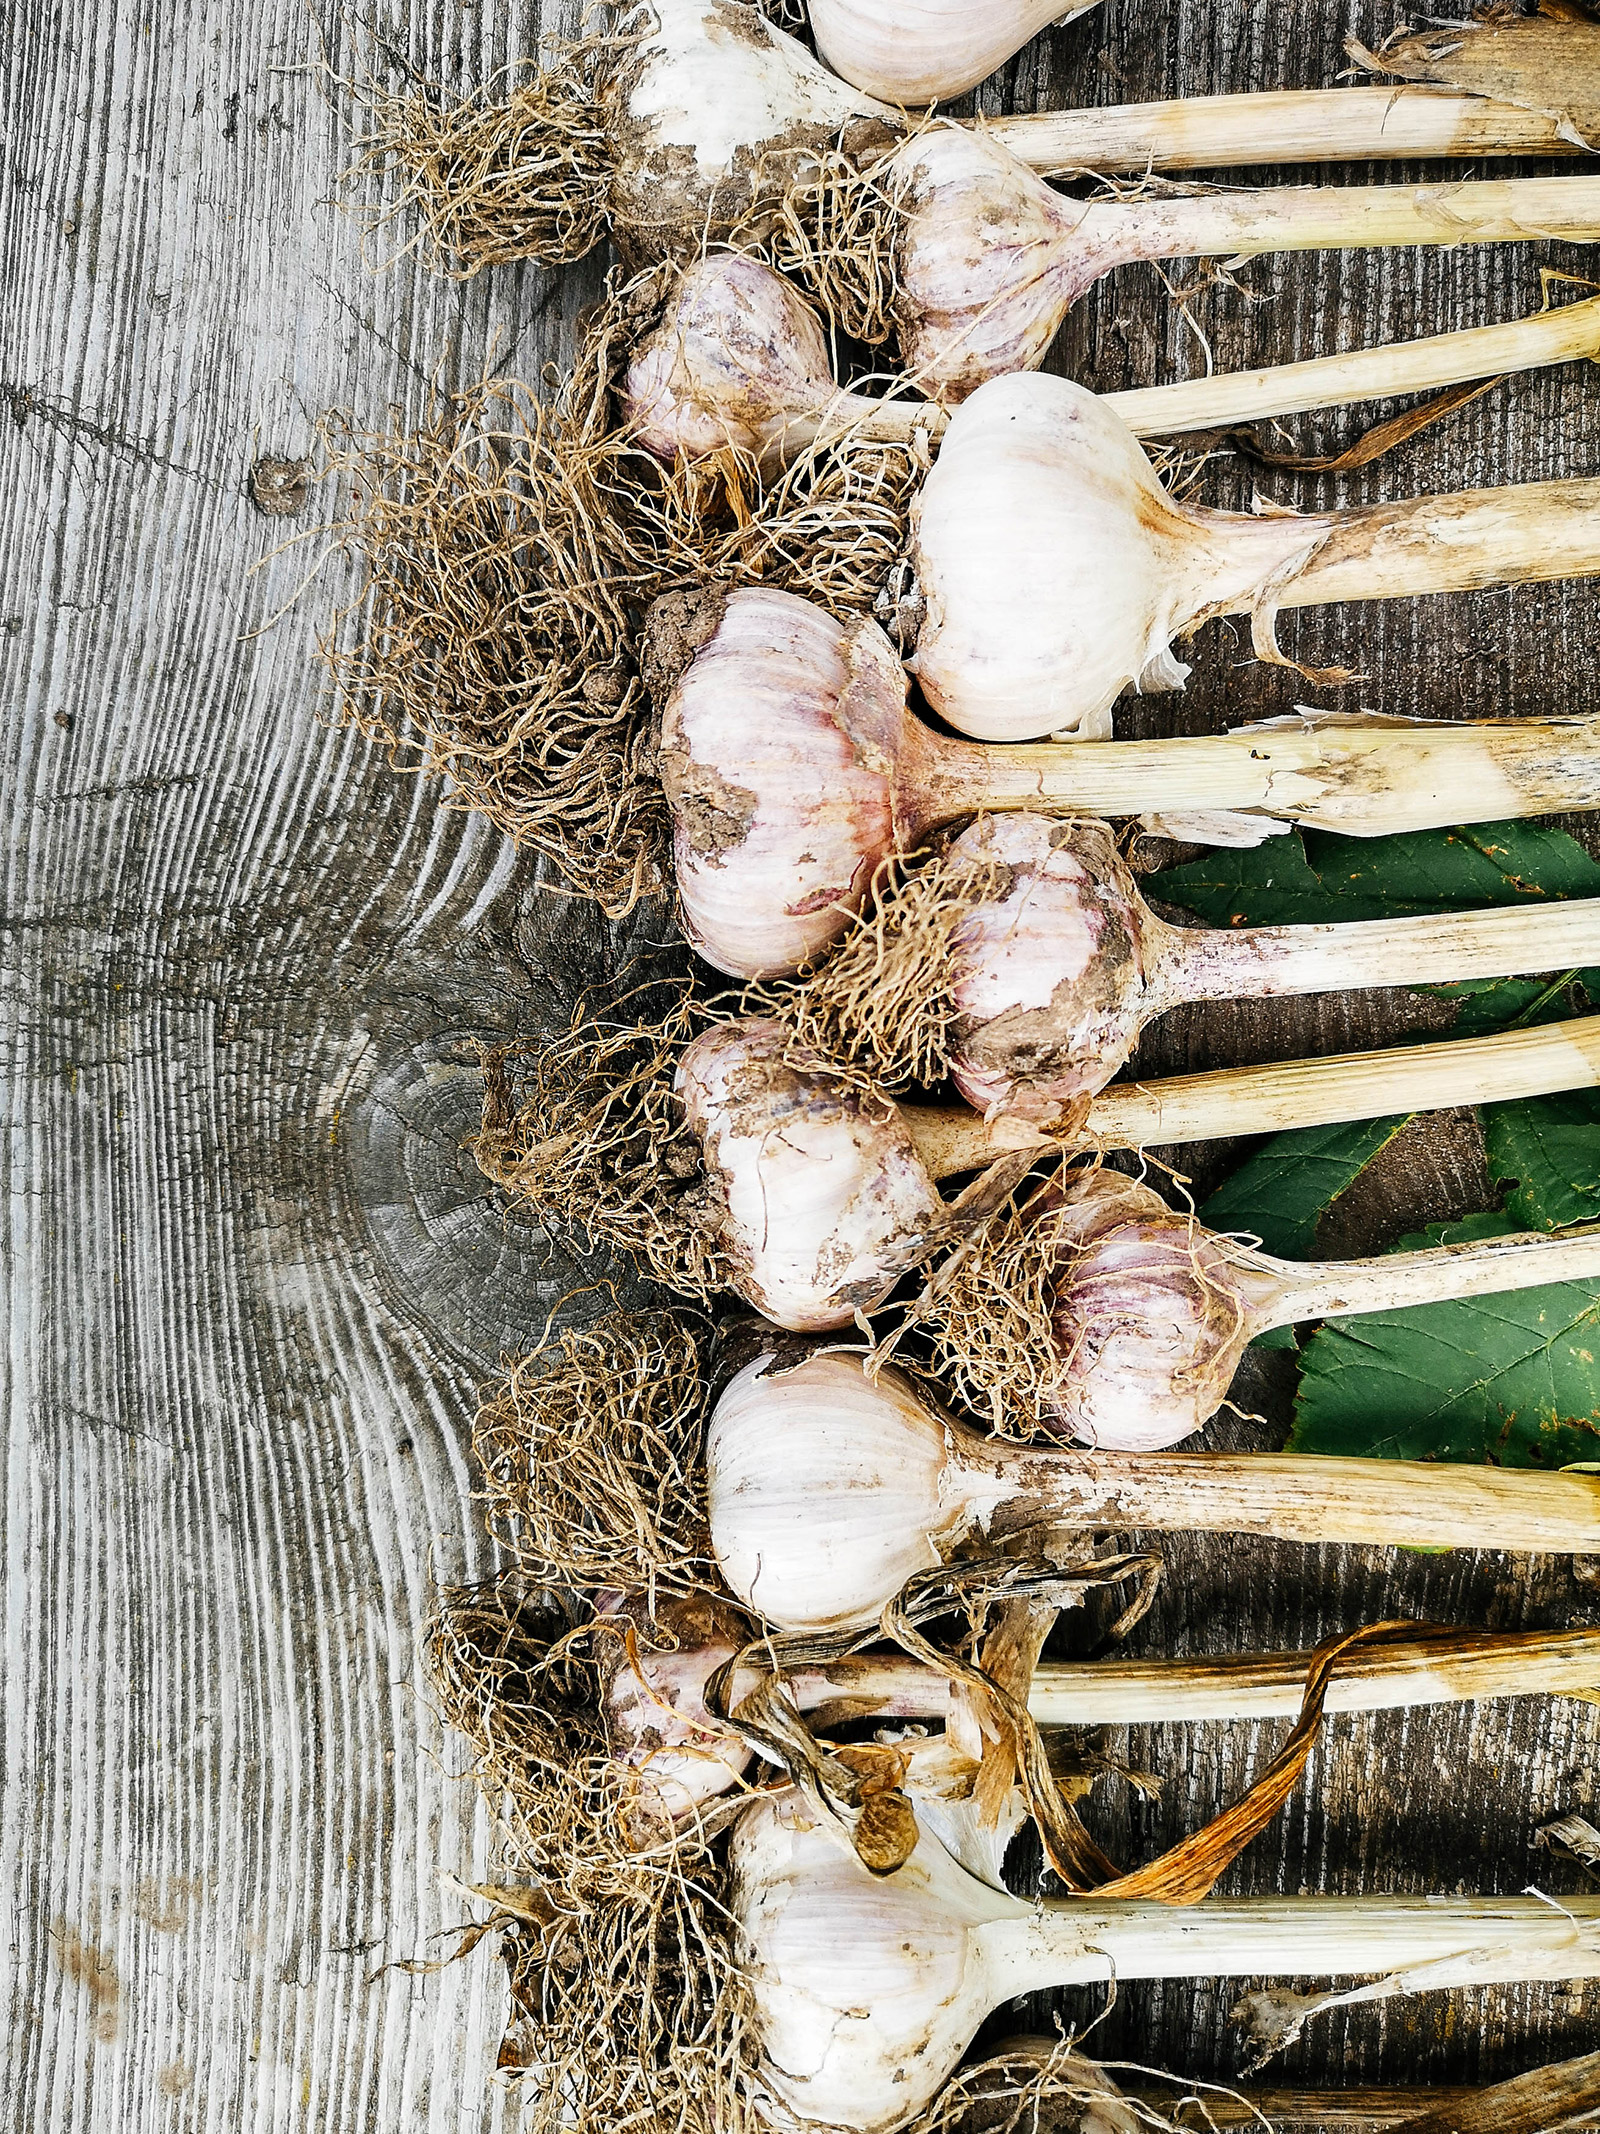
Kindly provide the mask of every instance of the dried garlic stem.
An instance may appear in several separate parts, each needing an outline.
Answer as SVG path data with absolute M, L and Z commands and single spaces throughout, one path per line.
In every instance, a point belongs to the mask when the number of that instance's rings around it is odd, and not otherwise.
M 1292 719 L 1218 736 L 1104 743 L 1081 753 L 1050 744 L 997 747 L 910 728 L 904 783 L 916 801 L 913 838 L 977 810 L 1020 808 L 1114 816 L 1187 811 L 1252 812 L 1353 836 L 1373 836 L 1557 810 L 1600 808 L 1600 716 L 1551 722 L 1502 721 L 1409 726 L 1397 721 L 1298 724 Z
M 1250 1315 L 1257 1328 L 1331 1316 L 1395 1310 L 1430 1303 L 1600 1278 L 1600 1225 L 1586 1225 L 1558 1236 L 1529 1233 L 1463 1242 L 1416 1254 L 1405 1253 L 1325 1265 L 1287 1263 L 1254 1256 L 1238 1270 L 1246 1294 L 1259 1293 Z
M 1590 1016 L 1543 1028 L 1505 1032 L 1490 1036 L 1230 1070 L 1111 1088 L 1094 1098 L 1083 1131 L 1086 1139 L 1106 1147 L 1145 1147 L 1168 1143 L 1381 1117 L 1394 1112 L 1508 1101 L 1600 1084 L 1600 1016 Z M 1019 1129 L 998 1122 L 1013 1138 L 986 1140 L 981 1120 L 962 1151 L 948 1128 L 929 1131 L 929 1145 L 950 1155 L 966 1153 L 968 1167 L 984 1159 L 980 1149 L 1016 1145 Z M 921 1144 L 922 1129 L 911 1107 L 903 1113 Z
M 1348 162 L 1406 157 L 1574 154 L 1574 144 L 1561 138 L 1558 120 L 1517 106 L 1469 95 L 1365 86 L 1345 89 L 1232 94 L 991 120 L 988 130 L 1012 153 L 1042 175 L 1090 168 L 1098 172 L 1186 170 L 1246 166 L 1263 162 Z
M 1026 1506 L 1029 1519 L 1080 1527 L 1245 1533 L 1308 1544 L 1489 1548 L 1524 1552 L 1593 1553 L 1600 1548 L 1600 1478 L 1425 1462 L 1280 1454 L 1031 1452 L 962 1435 L 955 1458 L 957 1492 L 996 1508 Z
M 1166 929 L 1149 940 L 1148 999 L 1140 1014 L 1150 1018 L 1170 1005 L 1201 1000 L 1275 996 L 1383 985 L 1442 983 L 1584 967 L 1600 949 L 1600 899 L 1576 900 L 1482 911 L 1434 913 L 1393 919 L 1275 927 Z
M 1540 1028 L 1282 1063 L 1272 1063 L 1111 1087 L 1094 1097 L 1080 1134 L 1086 1143 L 1107 1148 L 1137 1148 L 1381 1117 L 1389 1113 L 1508 1101 L 1600 1084 L 1600 1015 Z M 965 1108 L 904 1105 L 899 1110 L 930 1176 L 943 1179 L 980 1166 L 1003 1152 L 1059 1146 L 1061 1140 L 1010 1116 L 986 1120 Z
M 1346 510 L 1330 516 L 1327 541 L 1274 599 L 1283 608 L 1477 589 L 1495 585 L 1591 575 L 1600 570 L 1600 477 L 1508 486 Z
M 1147 437 L 1377 399 L 1421 393 L 1506 372 L 1600 355 L 1600 301 L 1599 297 L 1502 324 L 1249 371 L 1219 374 L 1183 383 L 1103 395 L 1136 436 Z
M 1600 179 L 1584 178 L 1461 180 L 1432 185 L 1277 188 L 1248 193 L 1090 203 L 1076 228 L 1081 240 L 1101 239 L 1120 256 L 1245 258 L 1267 252 L 1427 244 L 1439 245 L 1557 239 L 1592 241 L 1600 237 Z
M 1080 1663 L 1046 1663 L 1034 1671 L 1027 1707 L 1040 1726 L 1057 1727 L 1293 1717 L 1301 1709 L 1309 1652 L 1285 1652 L 1178 1661 L 1112 1658 Z M 1326 1711 L 1369 1711 L 1545 1693 L 1600 1696 L 1600 1629 L 1561 1632 L 1428 1634 L 1414 1640 L 1350 1651 L 1329 1684 Z M 843 1702 L 864 1716 L 940 1719 L 950 1710 L 950 1682 L 914 1660 L 898 1656 L 869 1656 L 796 1671 L 788 1681 L 803 1710 Z M 736 1705 L 744 1684 L 740 1676 L 728 1700 Z

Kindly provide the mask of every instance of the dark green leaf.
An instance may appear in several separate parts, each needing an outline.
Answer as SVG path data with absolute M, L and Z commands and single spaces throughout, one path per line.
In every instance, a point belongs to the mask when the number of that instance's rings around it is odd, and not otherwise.
M 1550 1467 L 1600 1458 L 1600 1285 L 1569 1284 L 1326 1323 L 1305 1344 L 1291 1451 Z M 1398 1251 L 1525 1227 L 1505 1215 L 1487 1214 L 1403 1240 Z
M 1523 900 L 1600 895 L 1600 866 L 1569 835 L 1531 823 L 1517 821 L 1370 840 L 1352 839 L 1311 831 L 1273 838 L 1253 850 L 1215 852 L 1197 862 L 1157 873 L 1146 883 L 1149 895 L 1186 908 L 1213 925 L 1312 923 L 1403 915 L 1414 912 L 1485 908 Z
M 1291 1131 L 1273 1136 L 1236 1171 L 1200 1209 L 1200 1218 L 1210 1229 L 1246 1233 L 1259 1239 L 1268 1251 L 1290 1259 L 1314 1256 L 1319 1220 L 1367 1165 L 1406 1123 L 1407 1114 L 1380 1120 Z
M 1551 1227 L 1600 1219 L 1600 1091 L 1581 1091 L 1483 1108 L 1486 1153 L 1492 1177 L 1501 1182 L 1516 1182 L 1506 1208 L 1515 1228 Z

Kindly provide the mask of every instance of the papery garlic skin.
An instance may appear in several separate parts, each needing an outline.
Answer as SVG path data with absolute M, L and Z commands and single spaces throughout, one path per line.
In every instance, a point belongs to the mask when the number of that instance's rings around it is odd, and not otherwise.
M 893 305 L 903 372 L 927 398 L 953 406 L 999 375 L 1035 369 L 1044 359 L 1067 311 L 1109 267 L 1130 256 L 1118 230 L 1093 221 L 1080 233 L 1085 205 L 1049 188 L 997 140 L 973 129 L 943 123 L 917 135 L 896 151 L 877 175 L 897 206 L 894 251 L 897 285 Z
M 768 1319 L 792 1331 L 819 1332 L 850 1326 L 856 1313 L 880 1303 L 943 1227 L 946 1209 L 894 1107 L 844 1086 L 822 1058 L 796 1054 L 792 1032 L 776 1019 L 748 1019 L 707 1029 L 684 1051 L 675 1077 L 688 1125 L 701 1141 L 708 1183 L 718 1205 L 717 1240 L 733 1261 L 737 1291 Z
M 620 59 L 606 94 L 608 131 L 615 142 L 617 165 L 610 196 L 614 231 L 626 256 L 636 259 L 697 250 L 781 193 L 797 159 L 831 145 L 842 129 L 887 145 L 904 127 L 898 114 L 876 103 L 821 67 L 801 45 L 741 0 L 649 0 L 649 7 L 628 20 L 643 32 L 635 49 Z
M 976 7 L 971 0 L 809 0 L 809 18 L 819 54 L 838 76 L 873 95 L 912 109 L 962 94 L 977 85 L 1049 25 L 1073 19 L 1095 0 L 988 0 Z
M 686 266 L 666 316 L 635 352 L 620 395 L 624 422 L 646 449 L 669 465 L 731 448 L 768 466 L 780 462 L 814 436 L 819 412 L 837 396 L 826 339 L 816 313 L 790 284 L 761 261 L 741 253 L 712 253 Z
M 789 973 L 827 947 L 865 898 L 876 867 L 901 841 L 893 754 L 906 724 L 904 673 L 886 636 L 866 617 L 840 623 L 797 595 L 751 586 L 727 595 L 669 693 L 662 717 L 661 776 L 674 821 L 674 855 L 682 920 L 692 945 L 720 971 L 748 979 Z
M 1325 540 L 1330 522 L 1314 518 L 1254 518 L 1184 507 L 1169 499 L 1132 432 L 1096 396 L 1069 381 L 1032 373 L 992 380 L 956 411 L 912 512 L 911 562 L 927 611 L 910 668 L 935 709 L 958 731 L 988 741 L 1110 738 L 1112 707 L 1127 687 L 1148 691 L 1180 687 L 1188 671 L 1170 653 L 1172 637 L 1212 614 L 1246 609 Z
M 1112 1079 L 1132 1051 L 1151 1003 L 1148 914 L 1110 834 L 1102 824 L 1012 813 L 980 818 L 952 843 L 946 861 L 1001 868 L 1000 886 L 976 901 L 952 938 L 950 991 L 957 1011 L 951 1042 L 951 1076 L 975 1109 L 1049 1126 Z
M 1245 1277 L 1225 1243 L 1165 1203 L 1154 1190 L 1112 1171 L 1088 1170 L 1077 1175 L 1060 1199 L 1038 1214 L 1038 1235 L 1058 1268 L 1053 1313 L 1059 1368 L 1050 1401 L 1065 1433 L 1083 1444 L 1127 1452 L 1156 1451 L 1177 1444 L 1202 1428 L 1223 1402 L 1245 1349 L 1258 1327 L 1245 1292 Z
M 638 1773 L 640 1804 L 646 1816 L 670 1826 L 684 1821 L 725 1793 L 748 1769 L 753 1753 L 740 1735 L 710 1712 L 704 1697 L 711 1676 L 747 1643 L 747 1629 L 734 1610 L 706 1597 L 659 1602 L 653 1622 L 640 1622 L 637 1665 L 620 1642 L 601 1696 L 610 1750 L 618 1763 Z M 677 1650 L 661 1642 L 676 1639 Z
M 812 1356 L 793 1369 L 776 1370 L 766 1358 L 744 1367 L 714 1405 L 707 1438 L 707 1499 L 713 1546 L 729 1590 L 739 1600 L 784 1628 L 825 1631 L 872 1623 L 884 1600 L 915 1573 L 936 1567 L 973 1527 L 972 1511 L 959 1495 L 946 1498 L 947 1433 L 902 1375 L 890 1368 L 868 1380 L 859 1353 L 833 1351 Z M 827 1491 L 819 1494 L 818 1472 L 828 1475 Z
M 924 1836 L 907 1864 L 882 1881 L 873 1878 L 828 1834 L 809 1824 L 793 1793 L 753 1804 L 739 1820 L 730 1846 L 731 1908 L 740 1926 L 754 1995 L 765 2082 L 779 2101 L 806 2121 L 881 2134 L 918 2114 L 935 2096 L 988 2011 L 990 1983 L 981 1960 L 973 1962 L 972 1931 L 994 1916 L 1026 1918 L 1027 1908 L 964 1872 L 937 1841 Z

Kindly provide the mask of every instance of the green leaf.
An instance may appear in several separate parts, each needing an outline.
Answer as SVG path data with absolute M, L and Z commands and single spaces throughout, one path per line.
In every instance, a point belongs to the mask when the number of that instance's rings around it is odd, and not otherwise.
M 1553 1468 L 1600 1457 L 1600 1285 L 1564 1284 L 1468 1301 L 1431 1305 L 1324 1324 L 1305 1344 L 1290 1451 Z M 1508 1232 L 1525 1224 L 1506 1215 L 1486 1214 L 1402 1240 L 1396 1251 Z
M 1515 1228 L 1551 1227 L 1600 1219 L 1600 1091 L 1580 1091 L 1483 1108 L 1486 1153 L 1491 1174 L 1500 1183 L 1516 1182 L 1507 1202 L 1507 1214 Z
M 1266 1250 L 1287 1258 L 1313 1257 L 1320 1219 L 1375 1156 L 1405 1126 L 1408 1114 L 1379 1120 L 1289 1131 L 1273 1136 L 1224 1182 L 1199 1211 L 1202 1222 L 1213 1230 L 1243 1232 L 1258 1238 Z
M 1218 851 L 1188 865 L 1161 871 L 1148 879 L 1148 893 L 1219 926 L 1326 922 L 1495 906 L 1530 900 L 1600 895 L 1600 865 L 1564 832 L 1516 821 L 1362 841 L 1308 830 L 1273 839 L 1254 849 Z

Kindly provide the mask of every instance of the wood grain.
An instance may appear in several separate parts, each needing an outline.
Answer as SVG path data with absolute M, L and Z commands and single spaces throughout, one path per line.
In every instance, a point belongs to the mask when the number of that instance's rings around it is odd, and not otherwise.
M 503 2120 L 489 2077 L 504 1991 L 487 1957 L 420 1977 L 393 1964 L 444 1950 L 467 1906 L 440 1881 L 484 1870 L 490 1834 L 417 1692 L 416 1639 L 432 1583 L 487 1566 L 463 1445 L 475 1385 L 503 1349 L 527 1344 L 574 1273 L 492 1204 L 458 1145 L 476 1108 L 470 1042 L 480 1032 L 554 1025 L 574 987 L 666 928 L 657 912 L 623 935 L 539 886 L 497 839 L 321 719 L 313 633 L 349 583 L 337 559 L 310 598 L 268 628 L 319 554 L 320 490 L 301 516 L 265 516 L 250 496 L 257 462 L 314 460 L 323 415 L 421 417 L 433 382 L 563 359 L 603 263 L 445 283 L 406 260 L 369 264 L 333 193 L 350 145 L 345 105 L 308 70 L 399 63 L 466 86 L 529 45 L 535 15 L 421 0 L 348 24 L 331 0 L 94 0 L 22 19 L 5 73 L 0 459 L 0 628 L 6 833 L 0 936 L 5 1033 L 4 1698 L 0 1703 L 3 2116 L 24 2130 L 475 2129 Z M 1293 1810 L 1231 1874 L 1237 1890 L 1569 1887 L 1530 1838 L 1539 1819 L 1593 1805 L 1596 1717 L 1567 1704 L 1337 1722 Z M 1204 1543 L 1171 1545 L 1172 1572 L 1142 1650 L 1306 1644 L 1367 1614 L 1413 1612 L 1522 1626 L 1598 1619 L 1592 1567 Z M 1365 670 L 1361 700 L 1405 712 L 1564 711 L 1594 695 L 1595 591 L 1550 587 L 1284 622 L 1289 650 Z M 1346 26 L 1373 42 L 1390 23 L 1364 0 L 1349 21 L 1314 0 L 1145 8 L 1111 0 L 1081 25 L 1043 38 L 981 93 L 986 110 L 1331 79 Z M 1262 303 L 1210 290 L 1194 313 L 1227 365 L 1507 317 L 1538 300 L 1529 258 L 1488 251 L 1258 262 L 1247 279 Z M 1540 1988 L 1335 2015 L 1286 2060 L 1282 2081 L 1479 2081 L 1587 2041 L 1595 2000 Z M 1385 465 L 1343 482 L 1263 483 L 1306 504 L 1595 468 L 1592 374 L 1575 368 L 1502 388 Z M 1168 1778 L 1160 1807 L 1117 1796 L 1099 1812 L 1109 1844 L 1146 1855 L 1242 1787 L 1276 1739 L 1262 1728 L 1143 1731 L 1109 1745 Z M 1153 1070 L 1374 1042 L 1418 1020 L 1415 1003 L 1379 996 L 1169 1018 L 1143 1056 Z M 1107 389 L 1189 374 L 1199 351 L 1153 273 L 1104 284 L 1063 336 L 1061 363 Z M 1237 2070 L 1225 1994 L 1201 1984 L 1130 1988 L 1093 2045 L 1202 2075 Z M 1127 732 L 1209 728 L 1307 693 L 1212 628 L 1187 696 L 1126 706 Z M 1473 1176 L 1470 1127 L 1391 1166 L 1370 1214 L 1374 1232 L 1410 1227 Z M 1283 1359 L 1265 1357 L 1239 1398 L 1282 1421 Z M 1296 428 L 1317 446 L 1352 433 L 1345 416 Z M 1273 1421 L 1223 1428 L 1218 1441 L 1268 1443 Z M 1237 502 L 1247 478 L 1231 469 L 1210 493 Z

